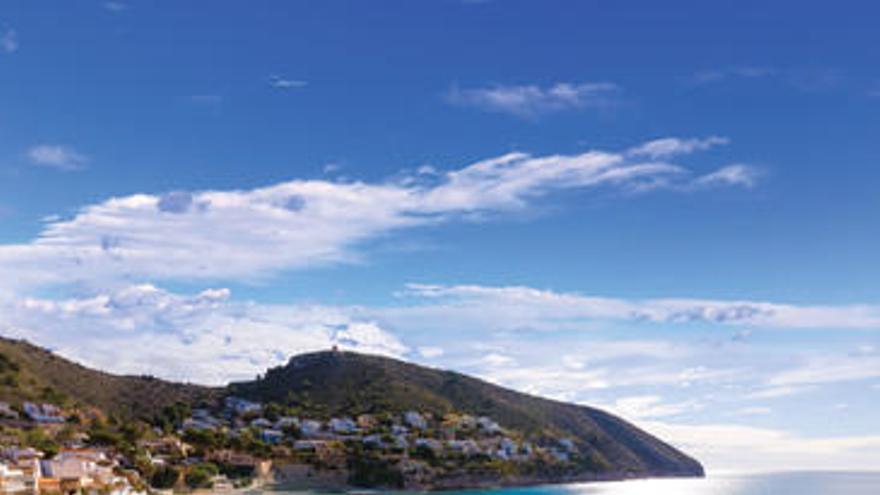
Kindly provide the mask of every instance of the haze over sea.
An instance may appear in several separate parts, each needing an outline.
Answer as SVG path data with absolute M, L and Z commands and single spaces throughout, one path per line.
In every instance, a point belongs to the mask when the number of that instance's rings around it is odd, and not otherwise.
M 704 479 L 659 479 L 618 482 L 586 483 L 489 490 L 474 490 L 455 492 L 443 492 L 447 495 L 474 495 L 481 494 L 504 495 L 877 495 L 880 491 L 880 472 L 792 472 L 787 473 L 711 475 Z

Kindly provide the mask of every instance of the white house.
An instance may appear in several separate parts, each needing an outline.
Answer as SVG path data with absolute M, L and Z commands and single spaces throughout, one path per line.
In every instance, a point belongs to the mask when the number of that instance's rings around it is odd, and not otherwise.
M 30 447 L 26 448 L 9 447 L 4 449 L 0 454 L 3 458 L 9 459 L 16 463 L 28 460 L 35 460 L 43 457 L 42 453 Z
M 394 447 L 398 449 L 405 450 L 409 448 L 409 442 L 404 435 L 394 435 Z
M 323 441 L 307 440 L 299 440 L 294 443 L 294 450 L 302 452 L 313 452 L 317 451 L 322 448 L 327 444 Z
M 570 456 L 568 452 L 557 449 L 550 449 L 550 454 L 559 462 L 567 462 L 570 460 Z
M 278 430 L 270 429 L 266 429 L 261 431 L 261 439 L 266 443 L 271 445 L 275 445 L 280 444 L 284 437 L 284 433 Z
M 246 400 L 241 398 L 230 396 L 225 399 L 225 406 L 228 413 L 235 415 L 243 415 L 249 413 L 259 413 L 262 409 L 262 405 L 258 403 Z
M 18 494 L 28 492 L 28 486 L 26 474 L 21 470 L 12 468 L 12 467 L 4 463 L 0 463 L 0 494 Z
M 574 441 L 568 438 L 563 438 L 558 441 L 559 446 L 565 451 L 570 453 L 574 453 L 576 451 L 576 447 Z
M 209 421 L 195 418 L 192 417 L 185 419 L 181 427 L 184 430 L 211 430 L 215 429 L 219 424 L 215 421 Z
M 501 439 L 499 443 L 499 450 L 504 452 L 505 458 L 511 458 L 518 453 L 518 447 L 516 442 L 506 437 Z
M 480 429 L 489 434 L 496 434 L 501 432 L 502 430 L 499 424 L 491 419 L 484 416 L 477 419 L 477 423 Z
M 25 402 L 23 405 L 23 409 L 26 415 L 33 420 L 40 423 L 63 423 L 64 421 L 60 409 L 53 405 L 49 404 L 37 404 L 30 402 Z
M 416 411 L 409 411 L 404 414 L 404 420 L 406 424 L 415 429 L 422 429 L 422 430 L 427 428 L 427 422 L 423 415 Z
M 250 426 L 256 428 L 264 429 L 265 428 L 273 428 L 273 423 L 267 419 L 261 417 L 251 421 Z
M 432 451 L 437 452 L 441 451 L 443 447 L 442 443 L 438 440 L 430 438 L 416 438 L 415 443 L 416 447 L 420 447 L 429 449 Z
M 23 477 L 19 479 L 25 483 L 25 491 L 29 493 L 34 493 L 38 491 L 38 481 L 42 475 L 40 460 L 43 456 L 42 453 L 32 448 L 24 448 L 10 447 L 2 450 L 1 456 L 9 461 L 5 464 L 10 471 L 21 472 Z M 13 473 L 10 473 L 9 477 L 14 478 Z
M 357 431 L 357 425 L 352 419 L 348 418 L 332 418 L 329 423 L 329 427 L 334 433 L 343 434 L 349 434 L 353 433 Z
M 319 421 L 306 419 L 302 421 L 300 425 L 300 429 L 303 436 L 308 437 L 314 437 L 320 435 L 322 429 L 322 425 Z
M 81 487 L 102 486 L 108 486 L 116 482 L 117 478 L 113 472 L 113 464 L 104 453 L 96 450 L 83 449 L 75 450 L 61 451 L 52 459 L 42 461 L 41 465 L 44 476 L 52 478 L 72 480 L 77 480 Z
M 0 417 L 9 418 L 14 418 L 12 419 L 18 418 L 18 413 L 14 410 L 12 408 L 9 403 L 5 402 L 0 402 Z
M 282 430 L 287 427 L 294 426 L 299 427 L 300 423 L 299 419 L 295 417 L 285 416 L 280 418 L 275 422 L 274 427 L 276 429 Z
M 380 434 L 372 434 L 367 436 L 363 437 L 362 442 L 365 446 L 377 448 L 383 448 L 383 443 Z

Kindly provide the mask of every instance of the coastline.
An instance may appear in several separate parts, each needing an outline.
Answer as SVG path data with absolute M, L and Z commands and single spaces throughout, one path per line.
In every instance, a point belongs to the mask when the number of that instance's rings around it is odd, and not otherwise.
M 467 490 L 486 490 L 510 488 L 520 488 L 551 485 L 563 485 L 577 483 L 598 483 L 656 479 L 705 479 L 705 474 L 697 475 L 685 473 L 606 473 L 602 474 L 588 473 L 552 477 L 528 476 L 483 477 L 472 475 L 451 476 L 433 480 L 429 483 L 408 483 L 402 488 L 382 487 L 384 486 L 369 487 L 355 486 L 347 483 L 347 477 L 342 473 L 313 473 L 308 477 L 304 478 L 266 481 L 246 488 L 240 488 L 226 493 L 241 495 L 258 492 L 317 492 L 340 493 L 365 492 L 400 493 L 440 493 Z

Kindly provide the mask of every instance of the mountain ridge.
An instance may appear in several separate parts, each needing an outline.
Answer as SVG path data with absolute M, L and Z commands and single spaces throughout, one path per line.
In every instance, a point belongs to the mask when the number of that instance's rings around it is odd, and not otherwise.
M 0 365 L 0 400 L 18 402 L 26 400 L 34 401 L 65 402 L 97 408 L 106 413 L 120 416 L 147 419 L 159 413 L 161 409 L 177 402 L 192 403 L 214 399 L 223 393 L 221 388 L 173 382 L 145 375 L 118 375 L 90 368 L 27 341 L 0 337 L 0 363 L 7 362 L 6 366 Z
M 399 412 L 410 408 L 441 415 L 452 411 L 491 417 L 503 425 L 534 435 L 544 434 L 557 437 L 574 436 L 582 445 L 599 454 L 612 466 L 623 471 L 642 474 L 703 475 L 703 469 L 699 462 L 622 419 L 595 408 L 562 402 L 514 391 L 458 372 L 436 369 L 385 357 L 344 352 L 325 351 L 294 356 L 286 365 L 270 369 L 258 380 L 229 384 L 231 393 L 251 399 L 277 401 L 297 405 L 303 392 L 308 392 L 309 399 L 330 408 L 330 414 L 375 412 L 369 408 L 381 407 Z M 334 399 L 344 398 L 346 403 L 334 403 Z M 339 388 L 350 393 L 338 393 Z
M 597 471 L 613 473 L 613 477 L 682 476 L 701 476 L 705 473 L 699 462 L 627 421 L 595 408 L 552 400 L 507 389 L 461 373 L 427 367 L 387 357 L 337 351 L 325 351 L 293 356 L 285 365 L 272 368 L 255 380 L 231 383 L 225 387 L 209 387 L 171 382 L 151 377 L 116 375 L 88 368 L 24 341 L 0 338 L 0 401 L 53 400 L 97 408 L 108 414 L 150 420 L 164 408 L 181 402 L 193 406 L 232 395 L 265 403 L 277 403 L 319 417 L 416 410 L 440 417 L 451 412 L 490 417 L 504 427 L 535 440 L 570 438 L 593 459 Z

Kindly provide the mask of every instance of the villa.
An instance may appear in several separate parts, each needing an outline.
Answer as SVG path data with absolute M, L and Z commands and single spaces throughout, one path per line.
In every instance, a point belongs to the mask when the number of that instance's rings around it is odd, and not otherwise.
M 301 422 L 300 427 L 301 432 L 303 436 L 308 437 L 315 437 L 320 435 L 322 428 L 322 424 L 318 421 L 306 419 Z
M 343 434 L 350 434 L 356 432 L 358 429 L 357 425 L 352 419 L 348 418 L 332 418 L 329 423 L 329 427 L 334 433 Z
M 414 411 L 409 411 L 404 414 L 404 420 L 406 424 L 415 429 L 423 430 L 427 428 L 427 421 L 423 415 L 418 412 Z
M 14 410 L 13 410 L 10 404 L 6 402 L 0 402 L 0 418 L 17 419 L 20 415 Z
M 29 481 L 25 473 L 21 470 L 13 468 L 3 463 L 0 463 L 0 494 L 6 494 L 33 493 L 33 490 L 29 490 L 27 481 Z
M 50 404 L 37 404 L 30 402 L 25 402 L 23 405 L 23 409 L 26 415 L 34 421 L 41 423 L 63 423 L 64 421 L 61 411 L 58 407 Z

